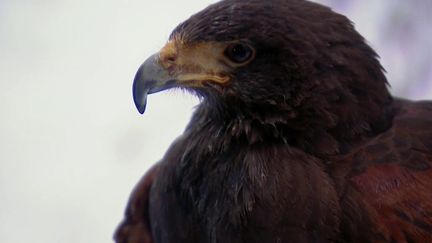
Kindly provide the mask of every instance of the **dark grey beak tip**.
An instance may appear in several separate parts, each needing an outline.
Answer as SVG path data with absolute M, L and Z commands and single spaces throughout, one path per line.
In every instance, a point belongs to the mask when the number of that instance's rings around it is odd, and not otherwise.
M 137 108 L 140 114 L 144 114 L 146 107 L 146 105 L 143 106 L 139 107 L 137 107 Z
M 138 71 L 135 77 L 133 84 L 133 97 L 135 105 L 141 115 L 142 114 L 145 112 L 147 100 L 148 88 L 144 87 L 142 86 L 144 86 L 143 82 L 140 82 L 140 71 Z
M 143 114 L 145 112 L 146 108 L 146 101 L 145 99 L 147 98 L 143 98 L 142 95 L 137 94 L 139 95 L 137 95 L 134 91 L 134 102 L 136 107 L 140 114 Z

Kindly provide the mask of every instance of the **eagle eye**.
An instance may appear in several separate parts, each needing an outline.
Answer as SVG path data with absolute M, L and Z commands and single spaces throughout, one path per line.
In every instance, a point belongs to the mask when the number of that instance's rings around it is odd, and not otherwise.
M 250 60 L 253 56 L 253 51 L 251 47 L 245 44 L 237 43 L 228 46 L 225 50 L 225 54 L 231 61 L 235 63 L 240 64 L 244 63 Z

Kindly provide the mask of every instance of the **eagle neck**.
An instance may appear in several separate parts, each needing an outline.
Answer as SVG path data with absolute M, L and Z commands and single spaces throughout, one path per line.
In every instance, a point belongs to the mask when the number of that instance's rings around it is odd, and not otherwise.
M 193 137 L 198 137 L 205 133 L 207 137 L 196 139 L 201 139 L 212 148 L 218 151 L 224 151 L 233 146 L 249 146 L 275 144 L 284 144 L 287 146 L 294 147 L 315 155 L 326 154 L 333 154 L 339 151 L 340 145 L 334 135 L 318 124 L 316 127 L 310 127 L 300 128 L 307 123 L 302 123 L 293 119 L 293 115 L 290 110 L 279 109 L 279 107 L 265 106 L 267 107 L 254 106 L 253 108 L 247 107 L 239 103 L 233 104 L 220 103 L 217 105 L 209 104 L 204 101 L 197 109 L 191 120 L 185 132 Z

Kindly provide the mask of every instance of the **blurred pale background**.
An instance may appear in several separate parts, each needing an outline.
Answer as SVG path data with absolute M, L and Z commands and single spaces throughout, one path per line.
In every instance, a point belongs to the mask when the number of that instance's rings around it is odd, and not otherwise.
M 171 30 L 181 21 L 215 0 L 154 1 L 142 0 L 117 1 L 107 0 L 0 0 L 0 243 L 52 243 L 110 242 L 113 230 L 120 220 L 131 189 L 148 167 L 162 156 L 172 140 L 181 133 L 198 101 L 190 95 L 175 91 L 150 96 L 146 114 L 142 117 L 136 112 L 131 95 L 131 83 L 136 70 L 144 59 L 162 47 Z M 381 56 L 383 65 L 387 70 L 393 93 L 400 96 L 418 99 L 432 98 L 432 33 L 431 22 L 432 1 L 428 0 L 367 0 L 347 1 L 328 0 L 324 2 L 350 17 L 356 24 L 357 29 L 364 35 Z

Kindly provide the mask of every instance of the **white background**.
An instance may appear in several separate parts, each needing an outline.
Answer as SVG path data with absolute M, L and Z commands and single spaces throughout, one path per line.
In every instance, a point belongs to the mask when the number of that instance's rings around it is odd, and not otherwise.
M 205 0 L 159 1 L 135 0 L 124 1 L 104 0 L 0 0 L 0 242 L 5 243 L 52 243 L 110 242 L 113 231 L 120 220 L 131 189 L 150 165 L 161 158 L 172 140 L 181 133 L 198 101 L 193 97 L 178 91 L 170 91 L 149 96 L 146 114 L 141 117 L 134 107 L 131 94 L 131 83 L 136 70 L 147 57 L 163 46 L 172 29 L 178 24 L 213 1 Z M 380 23 L 385 5 L 395 0 L 370 1 L 350 9 L 337 5 L 337 1 L 332 1 L 336 8 L 350 16 L 373 46 L 383 52 L 384 65 L 396 82 L 390 81 L 397 94 L 411 97 L 432 98 L 431 81 L 426 79 L 417 96 L 414 89 L 404 89 L 408 84 L 401 81 L 406 73 L 404 67 L 413 63 L 398 57 L 394 58 L 392 49 L 386 49 L 375 23 Z M 424 35 L 421 39 L 427 44 L 431 35 Z M 399 68 L 391 69 L 392 64 Z

